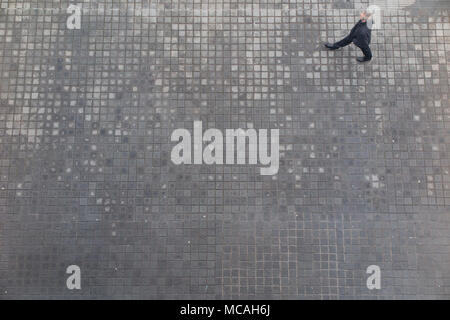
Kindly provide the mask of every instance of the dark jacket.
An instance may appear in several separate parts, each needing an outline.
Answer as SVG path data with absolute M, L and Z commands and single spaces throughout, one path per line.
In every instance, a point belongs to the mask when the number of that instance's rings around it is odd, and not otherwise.
M 361 48 L 366 47 L 370 44 L 371 40 L 371 29 L 367 26 L 367 22 L 364 22 L 360 20 L 352 29 L 350 33 L 350 35 L 353 39 L 353 43 L 357 46 Z

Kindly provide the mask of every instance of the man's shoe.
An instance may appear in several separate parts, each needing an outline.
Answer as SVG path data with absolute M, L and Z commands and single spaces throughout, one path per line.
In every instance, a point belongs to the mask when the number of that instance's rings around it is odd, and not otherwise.
M 339 48 L 340 47 L 338 47 L 333 44 L 327 43 L 323 44 L 325 45 L 325 47 L 331 50 L 335 50 Z
M 358 57 L 355 59 L 359 62 L 361 62 L 361 63 L 370 61 L 372 59 L 367 59 L 364 57 Z

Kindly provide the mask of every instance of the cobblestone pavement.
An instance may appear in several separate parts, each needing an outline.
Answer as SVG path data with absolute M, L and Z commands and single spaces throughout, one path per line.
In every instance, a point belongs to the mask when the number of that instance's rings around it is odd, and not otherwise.
M 358 19 L 358 12 L 370 2 L 355 0 L 178 0 L 152 1 L 108 0 L 100 1 L 0 0 L 0 299 L 32 298 L 271 299 L 361 299 L 450 298 L 450 124 L 449 79 L 450 40 L 449 1 L 374 0 L 382 9 L 382 28 L 372 33 L 373 61 L 357 65 L 358 49 L 354 46 L 331 52 L 324 50 L 320 43 L 343 37 Z M 277 175 L 263 176 L 256 165 L 175 165 L 171 160 L 171 133 L 178 128 L 193 130 L 193 121 L 202 121 L 204 129 L 280 129 L 280 167 Z M 82 3 L 81 29 L 67 29 L 69 3 Z M 66 285 L 68 265 L 80 266 L 82 290 L 69 290 Z M 377 264 L 381 270 L 381 289 L 368 290 L 366 268 Z

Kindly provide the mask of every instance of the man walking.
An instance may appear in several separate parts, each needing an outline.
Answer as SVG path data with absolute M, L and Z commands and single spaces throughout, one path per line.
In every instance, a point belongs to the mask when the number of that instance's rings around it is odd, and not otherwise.
M 364 57 L 359 57 L 355 59 L 359 62 L 364 62 L 372 60 L 372 54 L 369 46 L 371 39 L 371 29 L 367 25 L 368 20 L 370 19 L 372 14 L 366 11 L 362 11 L 360 15 L 360 19 L 356 25 L 352 29 L 349 35 L 343 39 L 333 44 L 325 43 L 326 47 L 331 50 L 335 50 L 348 45 L 352 42 L 363 51 Z

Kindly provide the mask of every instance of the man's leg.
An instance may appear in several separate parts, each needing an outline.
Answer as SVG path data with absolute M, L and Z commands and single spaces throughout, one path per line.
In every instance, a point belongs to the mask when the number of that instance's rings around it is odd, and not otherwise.
M 372 54 L 369 46 L 367 45 L 365 46 L 359 47 L 363 53 L 364 55 L 364 57 L 362 58 L 358 58 L 356 59 L 360 62 L 369 61 L 372 59 Z
M 349 35 L 348 36 L 341 40 L 333 44 L 327 43 L 325 43 L 325 47 L 326 47 L 331 50 L 335 50 L 348 45 L 351 43 L 352 43 L 353 37 L 354 36 Z
M 338 48 L 344 47 L 352 43 L 353 39 L 354 38 L 350 35 L 348 35 L 348 36 L 341 40 L 335 43 L 334 46 Z

